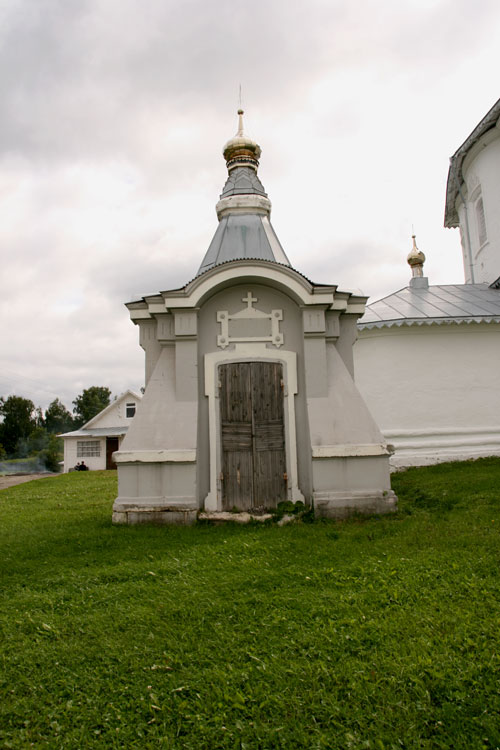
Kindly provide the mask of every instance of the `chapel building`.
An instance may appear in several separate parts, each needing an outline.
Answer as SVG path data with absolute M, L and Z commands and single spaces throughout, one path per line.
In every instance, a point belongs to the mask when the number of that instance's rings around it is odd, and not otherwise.
M 353 380 L 353 346 L 357 333 L 356 322 L 365 310 L 366 298 L 324 283 L 312 283 L 291 265 L 270 222 L 271 203 L 258 175 L 261 147 L 244 133 L 241 109 L 237 134 L 223 148 L 228 176 L 216 208 L 219 224 L 195 278 L 180 289 L 167 290 L 127 304 L 133 322 L 139 327 L 140 343 L 145 352 L 146 389 L 134 419 L 115 457 L 118 469 L 119 491 L 112 510 L 114 523 L 193 523 L 201 512 L 213 516 L 227 512 L 258 514 L 285 501 L 313 506 L 317 516 L 342 517 L 354 512 L 381 513 L 395 510 L 396 498 L 390 488 L 388 447 Z

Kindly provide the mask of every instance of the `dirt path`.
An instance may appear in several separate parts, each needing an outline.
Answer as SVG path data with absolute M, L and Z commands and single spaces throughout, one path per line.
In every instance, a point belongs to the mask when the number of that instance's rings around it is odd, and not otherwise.
M 20 475 L 0 476 L 0 490 L 5 489 L 26 482 L 34 480 L 53 476 L 57 476 L 57 474 L 44 472 L 46 473 L 37 473 L 26 475 Z

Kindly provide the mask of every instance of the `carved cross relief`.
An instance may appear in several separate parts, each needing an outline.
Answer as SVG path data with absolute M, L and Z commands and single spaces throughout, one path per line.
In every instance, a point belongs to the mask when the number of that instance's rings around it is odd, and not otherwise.
M 252 295 L 252 291 L 248 291 L 247 296 L 241 299 L 247 306 L 235 314 L 230 315 L 227 310 L 217 311 L 217 322 L 221 324 L 221 331 L 217 338 L 217 346 L 224 350 L 229 344 L 241 342 L 269 342 L 278 348 L 284 344 L 284 338 L 280 330 L 280 323 L 283 319 L 283 309 L 273 309 L 270 314 L 257 309 L 252 305 L 259 300 Z

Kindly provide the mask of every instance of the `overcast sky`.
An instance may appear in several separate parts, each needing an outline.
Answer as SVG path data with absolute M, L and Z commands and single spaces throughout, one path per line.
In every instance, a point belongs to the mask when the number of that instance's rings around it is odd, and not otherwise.
M 263 147 L 259 175 L 273 204 L 272 222 L 292 265 L 311 279 L 378 298 L 407 285 L 411 273 L 406 263 L 413 225 L 431 284 L 464 282 L 458 231 L 442 228 L 448 160 L 499 97 L 500 5 L 497 0 L 373 0 L 355 3 L 344 0 L 182 0 L 0 0 L 0 205 L 1 299 L 0 395 L 23 395 L 44 408 L 57 396 L 68 406 L 85 387 L 105 384 L 116 394 L 143 386 L 143 354 L 123 303 L 152 292 L 181 286 L 194 276 L 218 224 L 214 208 L 227 175 L 221 147 L 237 130 L 238 88 L 242 86 L 246 130 Z

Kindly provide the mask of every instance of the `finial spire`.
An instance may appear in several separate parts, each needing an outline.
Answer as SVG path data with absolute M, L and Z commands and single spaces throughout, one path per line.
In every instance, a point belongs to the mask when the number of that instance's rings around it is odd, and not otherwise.
M 244 111 L 242 105 L 242 88 L 240 82 L 239 87 L 239 106 L 237 112 L 239 117 L 239 121 L 237 135 L 238 137 L 242 137 L 244 135 L 243 118 Z
M 244 110 L 240 107 L 238 110 L 239 121 L 237 135 L 239 137 L 243 137 L 244 133 L 243 118 Z

